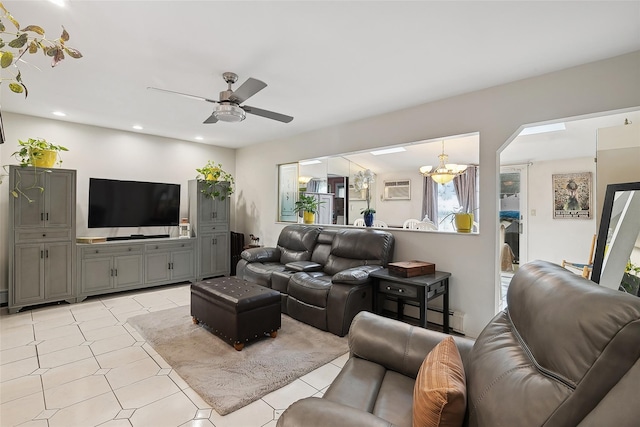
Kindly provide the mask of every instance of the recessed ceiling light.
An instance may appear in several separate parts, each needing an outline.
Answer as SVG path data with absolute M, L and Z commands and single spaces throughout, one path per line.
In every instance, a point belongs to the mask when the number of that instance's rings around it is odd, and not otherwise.
M 371 151 L 370 153 L 375 156 L 388 154 L 402 152 L 406 151 L 406 149 L 402 147 L 396 147 L 392 148 L 386 149 Z
M 203 139 L 203 137 L 201 136 L 197 136 L 193 139 L 200 141 L 204 140 Z
M 53 115 L 63 117 L 67 115 L 63 112 L 59 111 L 56 111 L 52 112 Z
M 142 130 L 143 128 L 143 127 L 139 125 L 135 125 L 134 124 L 133 129 L 138 130 Z
M 561 131 L 566 130 L 565 123 L 556 123 L 544 125 L 529 127 L 523 129 L 519 135 L 520 136 L 537 134 L 550 132 L 557 131 Z
M 303 161 L 299 162 L 299 165 L 306 166 L 306 165 L 310 165 L 322 163 L 320 160 L 309 160 L 307 161 Z

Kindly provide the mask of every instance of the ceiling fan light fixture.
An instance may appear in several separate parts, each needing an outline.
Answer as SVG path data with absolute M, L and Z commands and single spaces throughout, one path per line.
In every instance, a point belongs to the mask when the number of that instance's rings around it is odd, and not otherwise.
M 442 154 L 438 155 L 439 161 L 438 165 L 434 170 L 433 166 L 424 166 L 419 169 L 421 174 L 426 177 L 429 176 L 436 182 L 443 185 L 453 180 L 453 178 L 465 172 L 467 168 L 467 165 L 461 165 L 450 163 L 446 163 L 448 159 L 448 155 L 444 151 L 444 140 L 442 143 Z
M 220 121 L 227 122 L 239 122 L 244 120 L 246 116 L 245 111 L 241 108 L 235 105 L 231 104 L 219 104 L 215 109 L 213 113 L 216 119 Z

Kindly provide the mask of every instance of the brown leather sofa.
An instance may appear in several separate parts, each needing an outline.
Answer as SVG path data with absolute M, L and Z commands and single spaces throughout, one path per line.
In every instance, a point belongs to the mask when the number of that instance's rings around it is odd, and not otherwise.
M 466 371 L 467 408 L 464 425 L 473 427 L 519 426 L 575 427 L 637 426 L 640 419 L 638 396 L 640 389 L 640 298 L 599 286 L 552 263 L 537 261 L 522 266 L 511 281 L 507 297 L 508 308 L 494 317 L 475 342 L 464 338 L 455 337 Z M 350 358 L 322 398 L 307 398 L 294 403 L 279 418 L 278 427 L 305 426 L 411 426 L 414 380 L 426 354 L 447 335 L 415 327 L 369 313 L 362 312 L 354 320 L 349 334 Z
M 372 309 L 372 291 L 369 273 L 386 266 L 391 259 L 394 247 L 394 238 L 391 233 L 377 229 L 325 229 L 316 226 L 300 225 L 290 225 L 281 230 L 276 247 L 251 248 L 242 252 L 235 272 L 238 278 L 281 291 L 281 308 L 283 313 L 317 328 L 342 336 L 346 335 L 353 318 L 359 311 Z

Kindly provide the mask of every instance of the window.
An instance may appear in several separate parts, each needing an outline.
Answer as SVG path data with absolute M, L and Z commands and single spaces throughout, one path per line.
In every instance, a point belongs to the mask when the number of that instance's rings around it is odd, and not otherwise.
M 455 231 L 452 221 L 454 216 L 449 215 L 453 212 L 457 212 L 460 208 L 460 205 L 456 193 L 453 181 L 452 181 L 443 185 L 438 185 L 438 226 L 440 231 Z

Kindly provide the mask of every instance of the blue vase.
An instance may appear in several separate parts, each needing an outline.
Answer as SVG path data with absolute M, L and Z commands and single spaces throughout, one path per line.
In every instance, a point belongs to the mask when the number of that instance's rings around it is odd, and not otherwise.
M 365 213 L 364 216 L 364 220 L 366 227 L 370 227 L 373 225 L 374 215 L 373 213 Z

